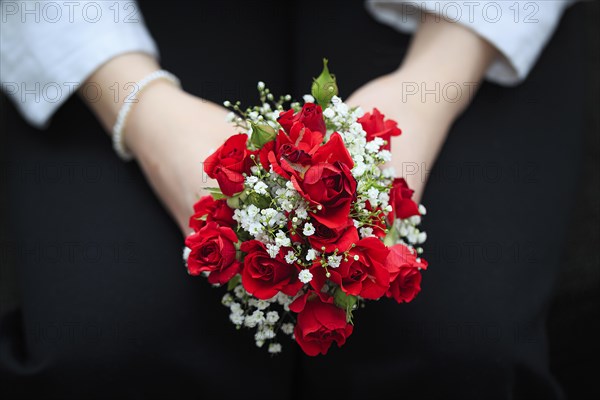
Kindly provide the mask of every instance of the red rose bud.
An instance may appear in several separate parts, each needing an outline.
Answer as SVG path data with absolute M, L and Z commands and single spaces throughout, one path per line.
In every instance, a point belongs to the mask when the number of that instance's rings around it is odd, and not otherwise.
M 185 243 L 191 250 L 187 260 L 187 264 L 188 272 L 192 275 L 198 275 L 203 272 L 209 272 L 208 281 L 212 284 L 225 284 L 240 271 L 240 264 L 236 258 L 236 249 L 234 244 L 239 240 L 234 231 L 228 227 L 219 227 L 216 222 L 207 222 L 206 225 L 196 232 L 186 238 Z
M 276 258 L 271 258 L 267 252 L 264 244 L 256 240 L 253 240 L 242 243 L 241 250 L 246 253 L 242 273 L 242 284 L 245 289 L 254 296 L 260 299 L 266 300 L 271 298 L 281 291 L 286 294 L 294 297 L 302 287 L 303 283 L 298 279 L 298 275 L 300 268 L 295 264 L 288 264 L 285 259 L 285 255 L 289 249 L 282 248 Z
M 275 172 L 288 180 L 292 174 L 302 174 L 306 171 L 306 166 L 312 164 L 312 156 L 321 146 L 323 139 L 323 134 L 317 131 L 313 131 L 299 122 L 295 122 L 288 134 L 281 129 L 274 142 L 266 143 L 260 152 L 260 160 L 265 170 L 269 171 L 271 166 Z
M 299 123 L 312 131 L 320 132 L 324 136 L 326 132 L 326 128 L 321 106 L 310 103 L 305 103 L 302 108 L 301 111 L 294 115 L 294 110 L 289 110 L 280 113 L 278 121 L 285 131 L 286 132 L 290 133 L 291 129 L 294 124 Z
M 323 58 L 323 69 L 321 73 L 317 79 L 313 79 L 313 83 L 311 88 L 311 92 L 312 96 L 316 99 L 317 103 L 324 107 L 327 107 L 331 101 L 332 98 L 338 94 L 338 89 L 335 76 L 329 72 L 328 67 L 328 60 Z
M 233 218 L 233 211 L 227 204 L 225 200 L 215 200 L 210 194 L 201 198 L 194 206 L 194 214 L 190 217 L 189 226 L 196 232 L 205 226 L 207 222 L 213 221 L 217 223 L 218 225 L 232 227 L 236 224 Z
M 250 156 L 256 153 L 247 149 L 247 140 L 248 138 L 246 134 L 237 134 L 229 138 L 224 144 L 205 160 L 204 169 L 210 178 L 216 179 L 223 194 L 227 196 L 232 196 L 242 191 L 244 187 L 244 178 L 243 173 L 250 173 L 250 167 L 254 164 Z
M 420 269 L 426 270 L 427 266 L 427 262 L 419 258 L 406 246 L 402 244 L 397 244 L 390 247 L 390 252 L 386 261 L 386 267 L 390 273 L 390 287 L 386 293 L 386 297 L 393 298 L 399 303 L 412 301 L 421 290 L 420 284 L 422 279 Z
M 327 268 L 331 275 L 330 280 L 339 285 L 346 294 L 362 297 L 366 299 L 378 299 L 384 295 L 389 287 L 390 275 L 385 263 L 389 253 L 389 250 L 379 239 L 372 237 L 362 239 L 356 243 L 355 247 L 351 248 L 349 252 L 346 260 L 342 261 L 338 268 Z
M 412 199 L 414 191 L 411 189 L 403 178 L 394 179 L 392 188 L 390 192 L 390 199 L 389 203 L 392 207 L 393 211 L 388 214 L 388 219 L 391 224 L 395 218 L 405 219 L 416 215 L 420 215 L 417 204 Z
M 258 149 L 262 148 L 265 144 L 275 139 L 276 133 L 274 129 L 270 125 L 266 124 L 257 124 L 251 123 L 252 131 L 250 142 Z
M 305 353 L 310 356 L 325 355 L 334 341 L 339 348 L 346 343 L 346 339 L 353 333 L 353 325 L 347 322 L 345 310 L 338 307 L 334 304 L 333 297 L 323 293 L 317 293 L 311 291 L 296 299 L 290 306 L 290 310 L 298 313 L 297 322 L 294 331 L 294 335 L 297 342 Z
M 382 146 L 383 149 L 390 150 L 391 146 L 391 137 L 401 135 L 401 131 L 397 126 L 397 122 L 390 119 L 384 121 L 384 115 L 380 113 L 376 107 L 372 113 L 367 113 L 357 120 L 359 121 L 367 135 L 366 139 L 368 143 L 377 137 L 387 141 L 387 145 Z

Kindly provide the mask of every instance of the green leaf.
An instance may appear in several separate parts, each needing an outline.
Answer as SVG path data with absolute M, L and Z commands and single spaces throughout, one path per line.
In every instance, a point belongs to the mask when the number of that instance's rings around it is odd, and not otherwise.
M 261 209 L 268 208 L 271 202 L 269 198 L 265 196 L 262 196 L 254 192 L 251 192 L 247 197 L 245 201 L 245 203 L 252 204 Z
M 241 276 L 242 275 L 238 274 L 231 278 L 227 284 L 227 290 L 230 291 L 234 289 L 236 287 L 241 283 Z
M 220 188 L 216 187 L 205 187 L 204 189 L 208 191 L 210 193 L 214 200 L 218 200 L 226 198 L 228 196 L 226 196 L 222 193 Z
M 235 209 L 241 208 L 242 205 L 240 200 L 240 196 L 238 195 L 235 196 L 227 198 L 227 204 L 230 208 Z
M 399 235 L 398 231 L 395 226 L 391 226 L 388 233 L 387 234 L 384 239 L 384 244 L 389 247 L 394 245 L 398 243 L 399 239 Z
M 346 318 L 347 322 L 352 323 L 352 312 L 356 307 L 358 300 L 357 296 L 348 295 L 339 287 L 337 287 L 334 293 L 334 304 L 339 307 L 346 311 Z

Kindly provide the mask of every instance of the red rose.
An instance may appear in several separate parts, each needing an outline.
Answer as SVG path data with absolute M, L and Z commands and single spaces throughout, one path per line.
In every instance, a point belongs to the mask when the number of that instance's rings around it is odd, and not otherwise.
M 248 150 L 246 144 L 248 138 L 246 134 L 238 134 L 230 137 L 224 144 L 205 160 L 204 169 L 208 176 L 217 180 L 222 193 L 228 196 L 232 196 L 242 191 L 244 187 L 244 178 L 243 173 L 250 173 L 250 167 L 254 164 L 249 155 L 256 153 Z
M 299 180 L 294 176 L 291 177 L 294 186 L 301 196 L 310 202 L 313 210 L 310 214 L 315 220 L 328 227 L 333 229 L 342 227 L 346 224 L 350 212 L 351 204 L 355 200 L 357 183 L 352 175 L 350 170 L 346 165 L 336 161 L 335 164 L 321 163 L 311 166 L 306 172 L 303 180 Z
M 185 241 L 186 246 L 190 248 L 191 252 L 188 257 L 187 264 L 188 272 L 192 275 L 198 275 L 202 272 L 209 272 L 208 281 L 212 284 L 222 284 L 226 283 L 235 275 L 239 272 L 241 266 L 236 257 L 236 251 L 234 243 L 238 241 L 236 234 L 231 228 L 218 226 L 216 222 L 208 222 L 205 226 L 195 233 L 187 237 Z
M 315 356 L 319 354 L 325 355 L 332 344 L 335 341 L 338 347 L 342 346 L 353 331 L 353 325 L 347 322 L 345 311 L 335 305 L 332 297 L 326 294 L 313 292 L 311 291 L 296 299 L 290 306 L 290 310 L 298 313 L 297 322 L 294 331 L 294 335 L 297 342 L 305 353 L 310 356 Z
M 190 217 L 189 226 L 196 232 L 206 225 L 207 222 L 213 221 L 217 223 L 218 225 L 232 227 L 236 224 L 233 218 L 234 211 L 226 204 L 228 203 L 224 200 L 215 200 L 210 194 L 201 198 L 194 206 L 194 214 Z
M 295 264 L 289 264 L 284 260 L 284 255 L 287 251 L 283 247 L 276 258 L 271 258 L 267 252 L 264 244 L 256 240 L 252 240 L 242 243 L 241 250 L 247 253 L 244 259 L 244 264 L 242 272 L 242 284 L 247 291 L 256 297 L 264 300 L 269 299 L 276 295 L 280 291 L 291 296 L 295 296 L 304 284 L 298 279 L 299 267 Z
M 378 109 L 374 108 L 372 113 L 367 113 L 357 120 L 366 132 L 367 136 L 366 141 L 371 141 L 377 137 L 379 137 L 388 142 L 386 145 L 382 146 L 383 149 L 390 150 L 391 146 L 391 137 L 401 135 L 401 131 L 397 126 L 397 122 L 390 119 L 384 121 L 384 115 L 380 113 Z
M 420 215 L 417 204 L 411 199 L 414 192 L 402 177 L 394 179 L 392 188 L 390 192 L 390 199 L 389 204 L 393 207 L 393 211 L 387 215 L 391 224 L 395 218 L 405 219 L 416 215 Z
M 344 292 L 350 295 L 360 296 L 366 299 L 377 299 L 384 295 L 389 287 L 390 275 L 385 263 L 389 253 L 389 249 L 378 239 L 373 237 L 369 237 L 356 242 L 356 246 L 350 249 L 347 258 L 347 262 L 343 260 L 338 268 L 327 267 L 331 274 L 330 279 L 341 287 Z
M 398 244 L 391 247 L 386 262 L 386 266 L 390 273 L 390 287 L 386 294 L 387 297 L 393 297 L 398 303 L 409 302 L 414 299 L 421 289 L 420 287 L 421 281 L 421 274 L 419 269 L 427 269 L 427 262 L 421 259 L 417 259 L 416 255 L 406 246 L 402 244 Z
M 281 112 L 278 121 L 285 131 L 289 132 L 293 125 L 298 122 L 312 131 L 318 131 L 324 135 L 326 132 L 325 122 L 323 118 L 321 106 L 310 103 L 305 103 L 300 112 L 294 115 L 294 111 L 290 109 L 284 112 Z
M 312 165 L 302 173 L 292 175 L 291 180 L 299 194 L 308 201 L 314 210 L 311 214 L 316 220 L 330 228 L 337 228 L 343 226 L 347 221 L 352 201 L 355 199 L 357 183 L 351 172 L 353 162 L 339 134 L 333 133 L 328 142 L 318 148 L 312 157 Z
M 317 149 L 312 158 L 313 164 L 321 162 L 332 163 L 340 161 L 339 162 L 346 165 L 349 169 L 353 169 L 354 163 L 339 133 L 335 132 L 330 135 L 330 137 L 328 141 Z
M 260 160 L 265 170 L 269 171 L 271 166 L 276 173 L 287 179 L 293 174 L 305 170 L 307 165 L 310 165 L 312 161 L 312 155 L 318 150 L 322 143 L 323 139 L 323 134 L 317 131 L 312 131 L 300 123 L 295 123 L 292 127 L 288 134 L 281 129 L 275 141 L 267 142 L 260 151 Z
M 337 248 L 339 252 L 343 252 L 349 249 L 351 245 L 359 240 L 358 232 L 353 223 L 353 219 L 349 218 L 345 224 L 337 228 L 330 228 L 323 224 L 315 220 L 311 222 L 315 229 L 315 233 L 307 238 L 313 248 L 321 252 L 332 252 Z

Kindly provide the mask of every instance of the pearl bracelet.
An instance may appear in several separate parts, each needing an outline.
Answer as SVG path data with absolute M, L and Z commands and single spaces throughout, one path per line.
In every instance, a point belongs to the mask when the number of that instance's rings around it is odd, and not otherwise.
M 133 100 L 126 100 L 121 107 L 117 116 L 112 132 L 112 137 L 113 147 L 118 156 L 124 161 L 128 161 L 133 159 L 133 155 L 128 151 L 124 143 L 124 128 L 127 117 L 133 105 L 138 101 L 138 97 L 142 90 L 154 81 L 161 79 L 167 80 L 180 88 L 181 86 L 179 79 L 174 75 L 164 70 L 157 70 L 146 76 L 135 84 L 135 92 L 132 94 Z

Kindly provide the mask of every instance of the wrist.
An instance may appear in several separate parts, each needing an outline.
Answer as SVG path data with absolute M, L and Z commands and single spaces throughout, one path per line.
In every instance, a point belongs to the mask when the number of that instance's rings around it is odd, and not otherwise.
M 161 143 L 174 136 L 175 132 L 170 132 L 170 127 L 165 125 L 182 118 L 177 115 L 177 107 L 184 107 L 190 96 L 180 88 L 165 80 L 157 80 L 147 87 L 140 95 L 137 102 L 132 108 L 125 125 L 124 140 L 125 146 L 137 157 L 149 152 L 154 152 L 161 148 Z
M 432 78 L 433 74 L 421 68 L 413 68 L 409 66 L 402 66 L 390 74 L 390 83 L 396 88 L 397 100 L 410 110 L 418 115 L 421 119 L 445 126 L 451 126 L 467 107 L 476 90 L 476 84 L 472 82 L 456 82 L 444 77 Z
M 81 97 L 96 115 L 107 132 L 111 133 L 120 109 L 126 101 L 130 101 L 135 95 L 135 89 L 134 84 L 153 72 L 161 68 L 156 60 L 147 54 L 139 53 L 126 53 L 113 58 L 101 66 L 88 78 L 79 92 Z M 86 96 L 86 88 L 93 84 L 99 94 L 96 98 L 91 99 Z

